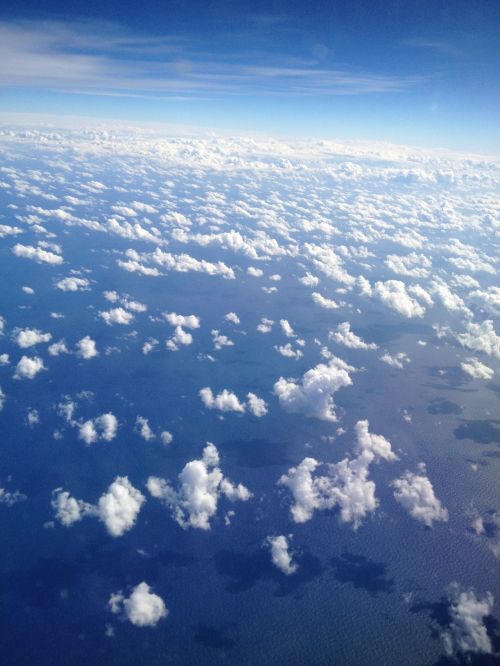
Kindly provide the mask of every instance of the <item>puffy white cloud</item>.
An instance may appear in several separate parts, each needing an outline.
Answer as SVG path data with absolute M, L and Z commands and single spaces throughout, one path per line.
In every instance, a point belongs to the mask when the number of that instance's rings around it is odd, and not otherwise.
M 178 351 L 180 348 L 180 346 L 188 346 L 192 344 L 193 340 L 192 334 L 187 332 L 180 326 L 176 326 L 174 333 L 165 343 L 166 347 L 171 351 Z
M 302 284 L 306 286 L 313 287 L 317 286 L 319 283 L 319 278 L 315 276 L 308 272 L 306 272 L 306 273 L 303 277 L 299 278 L 299 280 Z
M 484 364 L 476 358 L 472 357 L 473 358 L 468 358 L 460 364 L 463 371 L 472 377 L 472 378 L 479 379 L 489 380 L 493 378 L 494 374 L 494 370 L 488 366 Z
M 69 351 L 64 340 L 61 340 L 55 343 L 54 343 L 48 347 L 48 353 L 53 356 L 58 356 L 62 354 L 66 354 L 70 352 Z
M 6 396 L 1 387 L 0 388 L 0 412 L 3 408 L 5 403 L 6 397 Z
M 19 491 L 9 491 L 4 488 L 0 487 L 0 503 L 10 507 L 19 502 L 27 500 L 27 496 Z
M 99 355 L 99 353 L 97 350 L 95 341 L 88 336 L 84 337 L 75 344 L 77 356 L 83 359 L 88 360 L 95 357 Z
M 33 295 L 35 294 L 35 290 L 32 288 L 28 286 L 23 286 L 22 289 L 23 292 L 28 295 Z
M 376 282 L 374 288 L 374 293 L 385 305 L 408 318 L 417 317 L 422 317 L 425 312 L 425 308 L 419 304 L 416 300 L 411 297 L 406 290 L 404 283 L 398 280 L 388 280 L 384 282 L 380 281 Z
M 160 435 L 161 442 L 165 445 L 169 445 L 173 440 L 173 434 L 168 431 L 162 431 Z
M 28 246 L 20 244 L 16 244 L 12 249 L 12 251 L 16 256 L 31 259 L 40 263 L 46 263 L 56 265 L 63 263 L 63 257 L 59 254 L 46 250 L 39 246 L 36 247 L 32 246 Z
M 136 421 L 135 428 L 139 435 L 146 441 L 151 441 L 155 439 L 155 435 L 152 430 L 147 419 L 141 416 L 137 416 Z
M 143 345 L 142 350 L 142 354 L 146 355 L 155 350 L 155 347 L 159 344 L 159 340 L 158 340 L 154 338 L 149 338 Z
M 286 575 L 290 575 L 296 572 L 298 567 L 296 563 L 293 562 L 292 555 L 289 550 L 289 545 L 287 537 L 283 535 L 278 535 L 280 536 L 268 537 L 266 542 L 270 548 L 272 561 L 275 566 Z
M 51 504 L 57 518 L 66 528 L 81 520 L 88 515 L 95 515 L 95 507 L 81 500 L 78 500 L 71 496 L 69 492 L 63 490 L 60 488 L 53 490 Z
M 394 272 L 400 275 L 414 277 L 426 277 L 429 273 L 432 262 L 424 255 L 413 252 L 408 255 L 403 256 L 395 255 L 388 255 L 385 261 L 387 267 Z
M 233 411 L 241 413 L 245 411 L 245 405 L 241 403 L 235 394 L 225 389 L 215 396 L 214 395 L 210 387 L 205 387 L 199 391 L 200 398 L 207 409 L 216 409 L 225 412 Z
M 225 315 L 225 320 L 235 324 L 235 325 L 239 325 L 240 324 L 240 320 L 237 314 L 233 312 L 230 312 Z
M 300 384 L 294 379 L 286 379 L 282 377 L 274 384 L 274 393 L 279 399 L 280 404 L 288 413 L 302 413 L 306 416 L 334 422 L 338 420 L 332 395 L 341 388 L 353 384 L 348 371 L 354 371 L 354 368 L 338 358 L 334 358 L 327 364 L 319 364 L 304 374 Z
M 173 519 L 184 529 L 191 527 L 206 530 L 210 529 L 210 519 L 216 515 L 220 496 L 224 495 L 231 501 L 247 501 L 251 496 L 249 490 L 241 484 L 235 485 L 224 476 L 219 466 L 219 455 L 216 447 L 210 441 L 204 449 L 201 459 L 188 462 L 179 475 L 179 486 L 177 491 L 169 485 L 167 481 L 158 477 L 149 477 L 147 481 L 147 488 L 151 495 L 160 500 L 171 510 Z
M 485 320 L 480 324 L 472 322 L 467 322 L 465 326 L 466 332 L 456 336 L 461 345 L 475 351 L 483 352 L 500 360 L 500 338 L 495 331 L 492 320 Z
M 90 283 L 88 279 L 84 278 L 70 276 L 57 281 L 55 286 L 59 289 L 66 292 L 87 291 L 90 287 Z
M 14 332 L 14 340 L 20 348 L 28 348 L 35 345 L 48 342 L 53 336 L 49 333 L 44 333 L 37 329 L 32 329 L 26 328 L 24 329 L 16 329 Z
M 268 410 L 266 402 L 255 394 L 250 391 L 247 395 L 247 406 L 249 411 L 255 416 L 260 418 L 267 414 Z
M 286 337 L 296 337 L 296 335 L 292 327 L 289 322 L 285 319 L 281 319 L 280 322 L 280 326 L 282 330 L 282 331 Z
M 284 357 L 293 358 L 297 360 L 303 356 L 303 352 L 299 349 L 294 350 L 290 342 L 285 345 L 277 346 L 273 347 Z
M 118 422 L 115 416 L 110 412 L 101 415 L 92 420 L 88 420 L 78 425 L 79 431 L 78 436 L 88 445 L 92 444 L 99 440 L 111 441 L 116 437 L 118 426 Z
M 97 507 L 98 516 L 105 525 L 109 533 L 114 537 L 122 536 L 126 532 L 130 530 L 134 525 L 145 499 L 141 492 L 132 485 L 127 477 L 117 477 L 109 487 L 107 492 L 100 497 Z
M 16 379 L 32 379 L 41 371 L 46 369 L 42 359 L 38 357 L 32 357 L 22 356 L 16 366 L 14 377 Z
M 1 353 L 3 354 L 0 354 L 0 366 L 8 365 L 10 363 L 9 354 L 5 353 Z
M 164 313 L 163 315 L 167 322 L 173 326 L 178 326 L 191 329 L 198 329 L 200 326 L 200 318 L 195 315 L 180 315 L 173 312 L 168 313 Z
M 257 331 L 264 334 L 271 332 L 274 321 L 270 319 L 263 317 L 262 319 L 261 317 L 261 322 L 257 327 Z
M 378 348 L 375 343 L 367 343 L 360 337 L 350 330 L 350 322 L 343 322 L 337 326 L 336 332 L 330 332 L 329 338 L 334 340 L 339 343 L 344 345 L 349 348 L 369 350 Z
M 368 421 L 358 421 L 355 427 L 357 439 L 355 450 L 357 457 L 344 459 L 337 463 L 326 465 L 327 474 L 322 476 L 312 476 L 321 463 L 310 457 L 305 458 L 297 467 L 291 468 L 279 479 L 278 484 L 287 487 L 293 495 L 294 503 L 291 508 L 291 515 L 294 522 L 301 523 L 311 519 L 315 510 L 331 509 L 338 505 L 341 522 L 351 523 L 356 530 L 367 514 L 374 511 L 379 506 L 375 494 L 375 483 L 368 478 L 370 465 L 379 460 L 394 461 L 396 457 L 391 448 L 390 442 L 380 435 L 372 435 L 368 430 Z
M 216 329 L 212 329 L 211 334 L 213 339 L 214 347 L 217 351 L 227 346 L 234 346 L 234 342 L 229 339 L 226 335 L 220 334 L 220 331 Z
M 149 626 L 154 626 L 169 613 L 162 598 L 151 591 L 150 587 L 146 582 L 142 582 L 133 588 L 129 597 L 126 597 L 120 592 L 112 594 L 108 602 L 108 606 L 113 614 L 119 614 L 136 626 L 144 627 Z
M 400 369 L 404 369 L 404 363 L 409 363 L 410 359 L 408 355 L 404 352 L 399 352 L 393 355 L 386 352 L 380 358 L 380 360 L 389 365 L 396 368 Z
M 249 276 L 256 277 L 261 277 L 263 276 L 263 272 L 261 269 L 251 266 L 247 268 L 247 272 Z
M 470 654 L 489 654 L 493 653 L 493 647 L 483 619 L 492 613 L 494 600 L 492 594 L 488 592 L 480 598 L 473 589 L 465 590 L 458 584 L 453 582 L 448 589 L 449 611 L 451 621 L 448 628 L 442 635 L 446 651 L 450 656 L 462 654 L 470 658 Z
M 320 307 L 326 309 L 337 309 L 339 306 L 334 300 L 323 297 L 320 293 L 316 292 L 312 292 L 312 298 L 313 302 Z
M 426 526 L 431 527 L 434 521 L 448 522 L 448 513 L 447 508 L 443 507 L 439 499 L 435 496 L 433 487 L 431 482 L 426 475 L 425 466 L 421 464 L 419 467 L 420 474 L 416 474 L 409 471 L 406 471 L 401 478 L 394 480 L 391 485 L 395 488 L 394 495 L 396 499 L 410 514 L 414 518 L 425 524 Z
M 99 316 L 104 320 L 107 325 L 119 324 L 122 325 L 129 325 L 134 319 L 134 315 L 122 307 L 112 308 L 112 309 L 108 311 L 103 311 L 99 312 Z

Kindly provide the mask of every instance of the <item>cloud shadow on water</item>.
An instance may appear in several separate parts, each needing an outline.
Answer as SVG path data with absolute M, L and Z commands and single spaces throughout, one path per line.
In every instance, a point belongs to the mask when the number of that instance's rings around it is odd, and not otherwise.
M 394 586 L 394 580 L 386 577 L 387 567 L 384 563 L 373 561 L 361 555 L 345 552 L 339 557 L 334 557 L 331 561 L 335 574 L 335 578 L 342 583 L 350 583 L 356 588 L 360 588 L 365 590 L 375 596 L 380 593 L 384 593 L 389 594 L 393 592 Z

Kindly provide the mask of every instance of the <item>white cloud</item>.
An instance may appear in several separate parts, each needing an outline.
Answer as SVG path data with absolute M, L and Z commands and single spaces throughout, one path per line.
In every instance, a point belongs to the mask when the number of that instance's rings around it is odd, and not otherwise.
M 142 354 L 146 355 L 155 350 L 155 347 L 159 344 L 159 340 L 158 340 L 154 338 L 149 338 L 143 345 L 142 350 Z
M 0 412 L 3 408 L 5 403 L 6 397 L 6 396 L 1 387 L 0 388 Z
M 205 387 L 199 391 L 200 398 L 207 409 L 216 409 L 225 412 L 233 411 L 241 413 L 245 411 L 245 405 L 241 403 L 236 395 L 226 389 L 224 389 L 218 394 L 214 396 L 211 387 Z
M 78 425 L 79 431 L 78 436 L 88 445 L 94 443 L 99 440 L 111 441 L 116 437 L 118 426 L 118 422 L 115 416 L 110 412 L 101 415 L 91 420 L 89 420 Z
M 290 342 L 285 345 L 277 346 L 273 347 L 283 356 L 289 358 L 293 358 L 297 360 L 303 356 L 303 352 L 299 349 L 294 350 Z
M 22 356 L 22 357 L 17 364 L 14 376 L 15 379 L 32 379 L 41 371 L 46 369 L 42 359 L 38 357 L 32 357 Z
M 59 254 L 54 253 L 46 250 L 41 247 L 26 246 L 21 244 L 17 244 L 11 249 L 16 256 L 31 259 L 40 263 L 46 263 L 55 265 L 63 263 L 63 257 Z
M 334 300 L 323 297 L 319 292 L 312 292 L 312 299 L 315 304 L 324 309 L 337 309 L 339 306 Z
M 139 415 L 136 419 L 135 429 L 142 438 L 146 441 L 151 441 L 155 439 L 155 435 L 152 430 L 147 419 Z
M 77 356 L 83 359 L 88 360 L 95 357 L 99 355 L 99 353 L 96 348 L 96 342 L 89 337 L 90 336 L 86 336 L 80 340 L 76 344 L 76 352 Z
M 19 491 L 8 491 L 4 488 L 0 487 L 0 503 L 10 507 L 19 502 L 27 500 L 27 496 Z
M 174 333 L 171 338 L 167 340 L 165 344 L 167 348 L 171 351 L 178 351 L 180 348 L 180 346 L 188 346 L 192 344 L 193 338 L 191 334 L 186 331 L 180 326 L 176 326 Z
M 227 346 L 234 346 L 234 342 L 229 339 L 226 335 L 220 334 L 220 331 L 216 329 L 212 329 L 211 334 L 213 339 L 214 347 L 217 351 Z
M 48 353 L 52 356 L 58 356 L 62 354 L 66 354 L 70 352 L 69 351 L 64 340 L 61 340 L 55 343 L 54 343 L 48 347 Z
M 311 457 L 305 458 L 297 467 L 291 468 L 279 479 L 278 484 L 287 487 L 293 495 L 294 503 L 291 508 L 291 515 L 294 522 L 302 523 L 311 519 L 315 510 L 327 510 L 339 506 L 341 522 L 352 523 L 354 530 L 358 528 L 367 514 L 376 510 L 378 501 L 375 495 L 375 483 L 368 478 L 370 465 L 379 460 L 393 461 L 397 458 L 392 451 L 390 442 L 380 435 L 372 435 L 368 430 L 369 425 L 367 420 L 357 422 L 355 428 L 357 440 L 355 451 L 358 455 L 353 458 L 345 458 L 338 463 L 326 465 L 327 474 L 322 476 L 313 476 L 322 463 Z
M 283 535 L 272 537 L 268 537 L 265 542 L 270 546 L 272 562 L 275 566 L 286 575 L 290 575 L 296 572 L 298 567 L 296 563 L 293 562 L 292 555 L 289 551 L 289 545 L 287 537 Z
M 451 618 L 450 626 L 442 635 L 446 652 L 450 655 L 463 654 L 470 658 L 470 654 L 490 654 L 494 651 L 483 620 L 492 613 L 494 600 L 492 594 L 488 592 L 480 598 L 473 589 L 462 589 L 457 583 L 453 583 L 448 589 L 449 611 Z
M 144 627 L 149 626 L 154 626 L 169 613 L 162 598 L 152 592 L 150 586 L 144 582 L 140 582 L 132 591 L 129 597 L 126 597 L 120 592 L 112 594 L 108 602 L 108 606 L 113 614 L 119 614 L 136 626 Z
M 349 348 L 358 349 L 369 350 L 378 348 L 375 343 L 367 343 L 360 337 L 350 330 L 350 322 L 343 322 L 337 326 L 336 332 L 330 332 L 329 338 L 334 340 L 339 343 L 344 345 Z
M 121 307 L 117 307 L 112 309 L 108 311 L 103 311 L 99 312 L 99 316 L 104 320 L 106 324 L 111 325 L 116 324 L 125 325 L 129 325 L 134 319 L 134 315 L 130 312 Z
M 248 275 L 255 277 L 261 277 L 263 276 L 263 272 L 261 269 L 251 266 L 247 268 L 247 271 Z
M 266 402 L 255 394 L 250 391 L 247 395 L 247 406 L 249 411 L 255 416 L 259 418 L 264 416 L 267 414 L 268 410 Z
M 210 519 L 216 515 L 220 496 L 224 495 L 231 501 L 247 501 L 252 496 L 247 488 L 241 484 L 235 485 L 224 476 L 219 466 L 219 455 L 217 449 L 212 443 L 208 442 L 205 448 L 201 459 L 188 462 L 179 475 L 179 487 L 177 491 L 169 485 L 167 481 L 158 477 L 149 477 L 147 481 L 147 487 L 151 495 L 160 500 L 171 510 L 173 519 L 184 529 L 191 527 L 206 530 L 210 529 Z
M 461 345 L 475 351 L 483 352 L 500 360 L 500 336 L 497 335 L 494 329 L 492 320 L 485 320 L 480 324 L 472 322 L 467 322 L 465 326 L 467 333 L 457 334 L 457 339 Z
M 14 339 L 17 345 L 21 348 L 28 348 L 35 345 L 48 342 L 52 337 L 51 333 L 44 333 L 37 329 L 30 329 L 26 328 L 21 330 L 17 328 L 14 332 Z
M 55 286 L 59 289 L 66 292 L 86 291 L 90 289 L 90 284 L 89 280 L 85 278 L 75 277 L 67 277 L 58 281 Z
M 281 319 L 280 322 L 280 326 L 284 335 L 287 337 L 296 337 L 296 335 L 292 327 L 289 322 L 285 319 Z
M 380 281 L 375 283 L 374 289 L 374 293 L 385 305 L 408 318 L 417 317 L 422 317 L 425 312 L 425 308 L 421 305 L 407 293 L 404 283 L 398 280 L 388 280 L 384 282 Z
M 274 392 L 278 397 L 281 405 L 285 411 L 292 413 L 302 413 L 306 416 L 334 422 L 338 420 L 332 395 L 341 388 L 353 384 L 348 371 L 354 371 L 354 368 L 338 358 L 334 358 L 327 364 L 319 364 L 304 374 L 300 384 L 294 379 L 286 379 L 282 377 L 274 384 Z
M 160 435 L 161 442 L 165 445 L 169 445 L 173 440 L 173 434 L 168 431 L 162 431 Z
M 88 515 L 95 515 L 95 506 L 74 498 L 68 492 L 58 488 L 53 491 L 52 496 L 51 505 L 57 518 L 66 528 L 81 520 Z
M 399 352 L 393 355 L 386 352 L 380 358 L 380 360 L 389 365 L 396 368 L 400 369 L 404 369 L 404 363 L 410 363 L 410 357 L 404 352 Z
M 426 526 L 431 527 L 434 521 L 448 522 L 448 512 L 435 495 L 432 484 L 425 474 L 426 470 L 424 465 L 420 465 L 420 474 L 416 474 L 409 471 L 406 471 L 401 478 L 394 480 L 391 485 L 395 488 L 394 495 L 396 499 L 410 514 L 414 518 L 425 524 Z
M 163 315 L 169 324 L 173 326 L 180 326 L 185 328 L 194 329 L 198 329 L 200 326 L 200 318 L 195 315 L 180 315 L 173 312 L 168 313 L 164 313 Z
M 240 324 L 240 320 L 237 314 L 233 312 L 230 312 L 225 315 L 225 320 L 235 324 L 235 325 L 239 325 Z
M 263 317 L 262 319 L 261 317 L 261 322 L 257 327 L 257 331 L 264 334 L 271 332 L 274 321 L 270 319 Z
M 430 260 L 424 255 L 413 252 L 408 255 L 403 256 L 395 255 L 388 255 L 385 261 L 387 267 L 394 272 L 400 275 L 414 277 L 425 277 L 429 274 L 429 270 L 432 264 Z
M 107 493 L 103 494 L 98 501 L 97 509 L 99 518 L 105 525 L 109 533 L 114 537 L 122 536 L 126 532 L 130 530 L 134 525 L 145 499 L 141 492 L 132 486 L 127 477 L 117 477 L 109 487 Z
M 469 375 L 473 378 L 478 379 L 491 380 L 494 375 L 494 370 L 488 366 L 484 364 L 478 359 L 473 357 L 474 358 L 468 358 L 460 364 L 463 371 Z

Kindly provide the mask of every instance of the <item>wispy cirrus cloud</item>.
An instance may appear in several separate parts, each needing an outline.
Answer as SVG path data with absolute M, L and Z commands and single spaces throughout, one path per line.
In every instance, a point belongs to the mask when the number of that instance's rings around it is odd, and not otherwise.
M 5 87 L 46 89 L 91 94 L 138 94 L 170 96 L 181 95 L 231 95 L 324 96 L 398 92 L 425 82 L 422 76 L 399 76 L 337 68 L 319 67 L 316 60 L 307 61 L 280 55 L 241 51 L 234 57 L 220 57 L 199 41 L 177 36 L 152 37 L 133 34 L 116 25 L 99 22 L 12 22 L 0 24 L 0 85 Z

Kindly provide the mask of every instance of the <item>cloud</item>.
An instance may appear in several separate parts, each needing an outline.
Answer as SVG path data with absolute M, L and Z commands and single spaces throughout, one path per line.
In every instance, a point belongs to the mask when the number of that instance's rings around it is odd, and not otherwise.
M 292 327 L 288 321 L 288 320 L 284 319 L 280 319 L 280 326 L 284 335 L 287 337 L 296 337 L 296 335 Z
M 134 319 L 134 315 L 130 312 L 121 307 L 117 307 L 112 309 L 108 311 L 103 311 L 99 312 L 99 316 L 104 320 L 107 325 L 119 324 L 122 325 L 129 325 Z
M 400 369 L 404 369 L 404 364 L 410 362 L 410 357 L 404 352 L 399 352 L 393 355 L 386 352 L 380 358 L 380 360 L 389 365 L 396 368 Z
M 394 480 L 391 485 L 395 488 L 394 496 L 399 503 L 409 512 L 412 517 L 431 528 L 434 521 L 443 522 L 448 522 L 448 513 L 447 509 L 443 507 L 439 499 L 435 496 L 432 484 L 425 474 L 426 470 L 424 465 L 419 465 L 420 474 L 416 474 L 409 471 L 406 471 L 401 478 Z
M 139 490 L 133 487 L 127 477 L 117 477 L 109 487 L 107 492 L 100 497 L 97 507 L 99 518 L 105 525 L 109 533 L 114 537 L 122 536 L 126 532 L 130 530 L 134 525 L 145 499 Z
M 17 503 L 26 500 L 27 496 L 19 491 L 8 491 L 4 488 L 0 487 L 0 504 L 6 505 L 7 507 L 11 507 Z
M 39 263 L 46 263 L 56 265 L 63 264 L 63 257 L 59 254 L 48 251 L 40 247 L 27 246 L 20 244 L 16 244 L 12 249 L 12 251 L 16 256 L 31 259 Z
M 14 339 L 17 345 L 21 348 L 28 348 L 35 345 L 48 342 L 53 336 L 49 333 L 43 333 L 37 329 L 30 329 L 26 328 L 21 330 L 17 328 L 14 332 Z
M 38 357 L 32 357 L 22 356 L 22 357 L 17 364 L 14 376 L 15 379 L 32 379 L 41 371 L 46 369 L 42 359 Z
M 494 375 L 494 370 L 488 366 L 484 364 L 476 358 L 472 357 L 473 358 L 468 358 L 460 364 L 462 370 L 473 378 L 478 379 L 491 380 Z
M 408 318 L 421 317 L 425 314 L 425 308 L 421 305 L 407 293 L 404 283 L 398 280 L 388 280 L 384 282 L 380 281 L 376 282 L 374 289 L 374 293 L 385 305 Z
M 241 484 L 235 485 L 224 476 L 219 466 L 219 455 L 217 449 L 212 443 L 208 442 L 205 448 L 201 459 L 188 462 L 179 475 L 179 486 L 177 491 L 169 485 L 168 481 L 158 477 L 149 477 L 147 481 L 147 488 L 151 495 L 160 500 L 171 510 L 173 519 L 184 529 L 191 527 L 206 530 L 210 529 L 210 520 L 216 515 L 219 499 L 223 495 L 231 501 L 247 501 L 251 496 L 249 490 Z
M 99 499 L 96 506 L 71 497 L 69 493 L 59 488 L 53 491 L 52 506 L 57 518 L 67 528 L 87 516 L 96 517 L 103 522 L 109 534 L 114 537 L 121 536 L 133 527 L 144 502 L 145 498 L 140 491 L 131 484 L 127 477 L 117 477 L 110 485 L 107 491 Z
M 88 336 L 84 337 L 75 344 L 77 350 L 76 352 L 77 356 L 85 360 L 88 360 L 92 358 L 97 357 L 99 353 L 96 348 L 96 342 Z
M 245 405 L 241 403 L 236 395 L 226 389 L 224 389 L 218 394 L 214 396 L 211 387 L 205 387 L 199 391 L 200 398 L 207 409 L 216 409 L 225 412 L 230 412 L 230 411 L 243 413 L 245 410 Z
M 216 329 L 212 329 L 211 333 L 213 340 L 215 350 L 219 350 L 227 346 L 234 346 L 234 342 L 232 341 L 225 335 L 220 334 L 220 331 Z
M 299 349 L 294 350 L 290 342 L 285 345 L 277 346 L 273 347 L 283 356 L 289 358 L 293 358 L 297 360 L 303 356 L 303 352 Z
M 334 300 L 323 297 L 320 293 L 316 292 L 312 292 L 312 299 L 315 304 L 324 309 L 337 309 L 339 306 Z
M 136 419 L 135 429 L 142 438 L 146 441 L 151 441 L 155 439 L 155 435 L 152 430 L 147 419 L 139 415 Z
M 60 290 L 67 292 L 88 291 L 90 287 L 90 283 L 88 279 L 84 278 L 76 277 L 66 277 L 56 282 L 55 286 Z
M 193 338 L 191 334 L 186 331 L 180 326 L 176 326 L 174 333 L 171 338 L 166 341 L 166 347 L 171 351 L 178 351 L 181 346 L 188 346 L 192 344 Z
M 162 598 L 152 592 L 150 587 L 146 582 L 142 582 L 133 588 L 129 597 L 126 597 L 120 592 L 112 594 L 108 602 L 108 607 L 113 614 L 119 614 L 134 625 L 142 627 L 150 627 L 155 626 L 161 619 L 166 618 L 169 613 Z
M 233 312 L 230 312 L 225 315 L 225 320 L 230 322 L 236 325 L 240 325 L 240 320 L 237 314 Z
M 473 654 L 491 654 L 494 650 L 483 619 L 492 614 L 494 600 L 492 595 L 489 591 L 482 597 L 478 596 L 473 589 L 465 590 L 457 583 L 452 583 L 448 589 L 449 613 L 451 620 L 448 628 L 442 635 L 447 655 L 465 655 L 469 657 Z
M 58 356 L 62 354 L 66 354 L 70 352 L 69 351 L 64 340 L 61 340 L 55 343 L 54 343 L 48 347 L 48 353 L 52 356 Z
M 379 347 L 374 343 L 367 343 L 360 337 L 355 334 L 351 331 L 349 322 L 343 322 L 337 326 L 336 331 L 329 334 L 329 338 L 334 340 L 340 344 L 342 344 L 349 348 L 367 350 L 376 349 Z
M 110 412 L 101 415 L 91 420 L 79 424 L 79 431 L 78 436 L 88 445 L 94 443 L 99 440 L 111 441 L 116 437 L 118 426 L 117 418 Z
M 195 315 L 179 315 L 174 312 L 166 313 L 168 312 L 162 314 L 167 321 L 167 322 L 173 326 L 180 326 L 185 328 L 194 329 L 198 329 L 200 326 L 200 318 Z
M 475 351 L 483 352 L 500 360 L 500 338 L 495 331 L 492 320 L 485 320 L 480 324 L 472 322 L 467 322 L 465 326 L 467 332 L 456 335 L 457 339 L 461 345 Z
M 354 368 L 338 358 L 334 358 L 327 364 L 319 364 L 304 374 L 300 384 L 294 379 L 286 379 L 282 377 L 274 384 L 274 393 L 279 399 L 280 404 L 285 411 L 292 413 L 301 413 L 308 417 L 313 417 L 334 422 L 338 420 L 335 411 L 335 406 L 333 400 L 333 394 L 341 388 L 353 384 L 348 371 L 354 371 Z
M 250 391 L 247 395 L 247 406 L 249 411 L 255 416 L 259 418 L 264 416 L 267 414 L 268 410 L 266 402 L 255 394 Z
M 368 478 L 370 465 L 380 460 L 393 461 L 397 457 L 392 451 L 390 442 L 382 436 L 369 433 L 367 420 L 357 422 L 355 429 L 357 439 L 355 448 L 356 458 L 345 458 L 338 463 L 326 465 L 326 475 L 313 475 L 322 463 L 308 456 L 296 467 L 291 468 L 279 479 L 278 484 L 287 487 L 293 495 L 294 503 L 291 508 L 292 521 L 302 523 L 311 519 L 315 510 L 330 510 L 337 506 L 341 522 L 352 523 L 354 530 L 358 528 L 367 514 L 376 510 L 378 501 L 375 495 L 375 483 Z
M 292 555 L 289 551 L 289 544 L 286 536 L 282 535 L 271 537 L 266 538 L 266 542 L 270 548 L 272 561 L 275 566 L 286 575 L 290 575 L 296 572 L 298 567 L 296 563 L 293 562 Z

